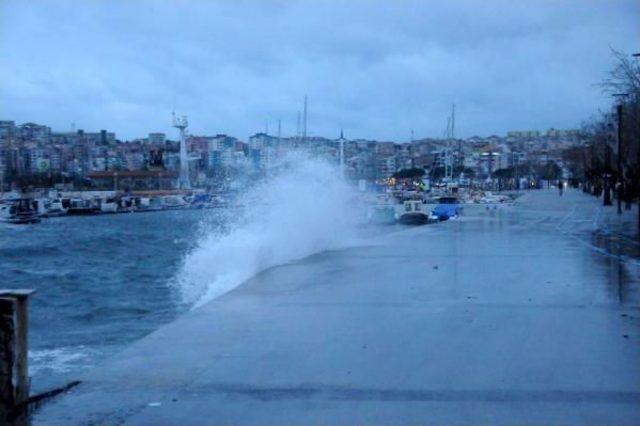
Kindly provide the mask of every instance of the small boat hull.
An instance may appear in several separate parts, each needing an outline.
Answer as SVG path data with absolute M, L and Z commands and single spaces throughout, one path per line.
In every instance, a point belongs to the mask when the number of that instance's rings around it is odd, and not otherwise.
M 100 213 L 100 211 L 96 209 L 90 208 L 69 208 L 67 212 L 68 215 L 76 216 L 79 215 L 94 215 Z
M 427 214 L 414 212 L 415 213 L 406 213 L 401 215 L 398 220 L 400 223 L 408 225 L 421 225 L 430 223 L 431 219 Z
M 5 222 L 9 224 L 33 224 L 41 222 L 41 218 L 37 216 L 33 216 L 29 217 L 13 217 L 4 219 L 4 223 Z

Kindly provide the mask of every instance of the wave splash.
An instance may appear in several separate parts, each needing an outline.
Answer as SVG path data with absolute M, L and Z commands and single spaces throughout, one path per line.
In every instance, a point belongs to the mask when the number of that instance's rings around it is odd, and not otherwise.
M 225 229 L 211 229 L 205 232 L 195 249 L 186 255 L 177 282 L 183 301 L 197 307 L 229 291 L 259 272 L 271 267 L 300 259 L 319 252 L 347 247 L 356 241 L 355 229 L 362 212 L 355 191 L 342 179 L 337 166 L 298 153 L 290 155 L 277 166 L 272 176 L 252 188 L 237 201 L 245 208 L 227 212 L 230 216 Z

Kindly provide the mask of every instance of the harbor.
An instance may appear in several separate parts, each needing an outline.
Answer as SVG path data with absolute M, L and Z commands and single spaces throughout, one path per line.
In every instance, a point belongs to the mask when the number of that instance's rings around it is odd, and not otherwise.
M 58 192 L 51 189 L 27 192 L 13 191 L 0 198 L 0 222 L 16 225 L 25 225 L 39 223 L 42 219 L 66 216 L 81 216 L 126 213 L 143 213 L 172 210 L 219 209 L 243 207 L 242 203 L 235 202 L 240 197 L 238 193 L 231 194 L 209 193 L 203 190 L 187 191 L 178 190 L 135 192 L 101 191 L 80 191 Z M 397 221 L 409 224 L 423 224 L 433 221 L 446 220 L 462 213 L 462 205 L 483 205 L 492 206 L 511 202 L 520 192 L 512 191 L 494 195 L 491 191 L 473 190 L 455 187 L 436 191 L 421 191 L 400 189 L 392 191 L 383 187 L 383 191 L 373 195 L 367 192 L 359 193 L 357 202 L 368 205 L 368 221 L 380 224 L 391 224 Z M 459 206 L 450 211 L 443 210 L 444 203 Z M 407 214 L 415 219 L 406 219 Z
M 218 424 L 445 424 L 636 424 L 640 414 L 640 377 L 638 335 L 640 321 L 639 262 L 627 254 L 616 252 L 616 245 L 599 246 L 593 236 L 603 217 L 597 201 L 579 191 L 568 190 L 562 198 L 553 190 L 531 191 L 505 209 L 480 209 L 436 226 L 406 227 L 338 250 L 328 251 L 266 269 L 230 291 L 185 314 L 76 378 L 83 383 L 40 409 L 33 418 L 34 424 L 202 424 L 204 420 Z
M 0 252 L 0 426 L 215 425 L 640 425 L 640 28 L 638 0 L 543 2 L 539 0 L 468 2 L 378 1 L 182 1 L 35 0 L 0 2 Z

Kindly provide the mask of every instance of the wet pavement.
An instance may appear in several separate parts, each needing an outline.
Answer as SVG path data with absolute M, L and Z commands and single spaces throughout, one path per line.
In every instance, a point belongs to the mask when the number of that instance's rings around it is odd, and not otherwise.
M 375 238 L 358 247 L 319 254 L 291 264 L 271 268 L 227 294 L 151 334 L 81 379 L 85 382 L 65 396 L 44 406 L 33 418 L 36 424 L 377 424 L 640 424 L 640 327 L 639 264 L 632 254 L 598 243 L 598 201 L 574 190 L 560 198 L 555 191 L 535 191 L 522 196 L 516 205 L 489 209 L 472 205 L 460 220 L 413 228 Z

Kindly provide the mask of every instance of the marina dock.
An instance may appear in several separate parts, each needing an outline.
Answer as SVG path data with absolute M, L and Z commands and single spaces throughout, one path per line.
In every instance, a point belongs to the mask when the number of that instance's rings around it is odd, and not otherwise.
M 639 261 L 617 252 L 614 240 L 593 239 L 602 212 L 598 200 L 571 189 L 561 198 L 556 191 L 530 191 L 513 205 L 492 209 L 478 205 L 456 220 L 389 233 L 365 241 L 362 245 L 314 255 L 300 261 L 268 269 L 228 293 L 191 312 L 130 346 L 116 357 L 78 379 L 84 383 L 42 407 L 33 418 L 35 425 L 95 424 L 173 425 L 234 424 L 421 424 L 640 424 L 640 322 Z

